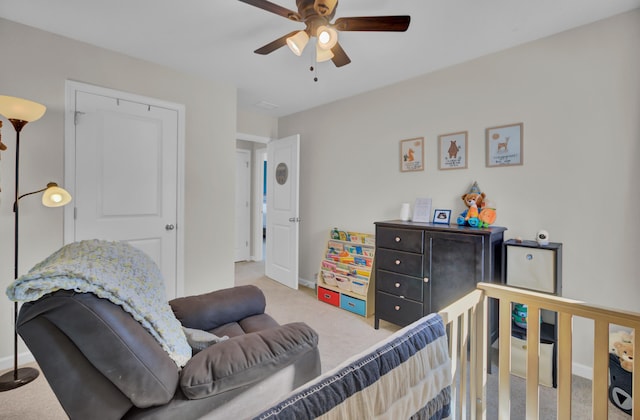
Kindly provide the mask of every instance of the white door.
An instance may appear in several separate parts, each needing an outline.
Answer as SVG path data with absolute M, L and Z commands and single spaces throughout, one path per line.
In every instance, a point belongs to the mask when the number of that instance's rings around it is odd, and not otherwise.
M 158 264 L 165 279 L 167 299 L 173 299 L 182 293 L 178 286 L 178 224 L 178 110 L 99 94 L 75 91 L 75 102 L 74 197 L 74 211 L 75 215 L 73 237 L 69 239 L 65 231 L 65 242 L 89 239 L 123 240 L 144 251 Z
M 250 177 L 251 170 L 250 165 L 251 152 L 248 150 L 236 149 L 236 176 L 235 221 L 235 231 L 236 235 L 235 246 L 235 261 L 246 261 L 250 259 Z
M 298 289 L 298 267 L 299 213 L 299 153 L 300 135 L 295 135 L 290 137 L 272 141 L 267 144 L 267 221 L 265 275 L 289 287 Z

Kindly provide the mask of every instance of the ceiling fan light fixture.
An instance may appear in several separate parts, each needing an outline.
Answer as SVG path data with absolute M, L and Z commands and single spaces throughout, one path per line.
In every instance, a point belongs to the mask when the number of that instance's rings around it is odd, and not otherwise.
M 337 4 L 338 0 L 315 0 L 314 5 L 314 9 L 319 15 L 323 16 L 330 15 L 334 9 Z
M 316 47 L 316 62 L 321 63 L 319 62 L 324 62 L 330 60 L 334 57 L 334 53 L 329 49 L 329 50 L 322 49 L 318 44 Z
M 336 30 L 328 26 L 323 25 L 318 27 L 317 34 L 318 41 L 317 43 L 319 48 L 326 50 L 330 50 L 337 44 L 338 40 L 338 34 Z
M 294 35 L 286 39 L 286 42 L 291 51 L 298 56 L 302 56 L 301 55 L 309 40 L 309 35 L 303 30 L 298 32 Z

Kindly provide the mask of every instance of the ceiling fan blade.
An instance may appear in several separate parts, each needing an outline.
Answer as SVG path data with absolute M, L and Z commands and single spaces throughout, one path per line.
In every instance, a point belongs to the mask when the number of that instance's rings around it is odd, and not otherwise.
M 273 41 L 254 51 L 257 54 L 266 55 L 286 45 L 286 39 L 294 35 L 300 31 L 293 31 Z
M 341 67 L 350 63 L 352 61 L 351 60 L 346 53 L 342 48 L 338 42 L 331 50 L 334 55 L 333 59 L 332 60 L 336 67 Z
M 267 11 L 281 16 L 294 21 L 300 21 L 303 19 L 298 12 L 295 12 L 266 0 L 238 0 L 244 3 L 254 6 Z
M 386 16 L 364 17 L 354 17 L 340 18 L 336 20 L 333 26 L 336 29 L 340 31 L 388 31 L 403 32 L 408 29 L 410 22 L 410 16 L 403 15 L 405 16 Z

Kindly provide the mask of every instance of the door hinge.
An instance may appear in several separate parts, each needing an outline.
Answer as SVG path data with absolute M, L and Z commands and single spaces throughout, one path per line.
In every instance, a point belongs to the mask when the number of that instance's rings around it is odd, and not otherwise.
M 74 220 L 77 220 L 77 207 L 74 207 L 74 212 L 73 216 Z
M 85 113 L 86 112 L 76 111 L 75 110 L 74 117 L 74 125 L 77 125 L 78 123 L 78 119 L 80 115 L 84 115 Z

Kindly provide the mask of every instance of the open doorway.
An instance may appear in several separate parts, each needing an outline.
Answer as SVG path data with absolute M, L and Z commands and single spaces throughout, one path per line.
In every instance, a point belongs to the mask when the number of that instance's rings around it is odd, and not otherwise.
M 243 148 L 252 151 L 253 180 L 250 206 L 252 211 L 248 221 L 244 218 L 244 223 L 250 224 L 252 234 L 251 247 L 253 261 L 264 261 L 265 275 L 288 287 L 297 289 L 299 282 L 299 193 L 300 135 L 296 134 L 285 138 L 268 140 L 264 142 L 238 137 L 236 143 L 238 149 Z M 265 150 L 267 155 L 266 170 L 269 175 L 265 178 Z M 266 199 L 264 182 L 267 178 Z M 262 206 L 266 200 L 266 212 Z M 266 243 L 264 232 L 266 224 Z M 242 212 L 237 212 L 236 217 Z
M 267 143 L 271 140 L 268 138 L 237 133 L 236 148 L 250 151 L 250 179 L 251 179 L 249 208 L 250 210 L 248 215 L 235 215 L 243 219 L 237 223 L 243 223 L 249 227 L 250 235 L 250 245 L 249 243 L 250 252 L 249 261 L 264 261 L 266 252 L 266 199 L 267 195 L 266 182 L 267 158 Z

